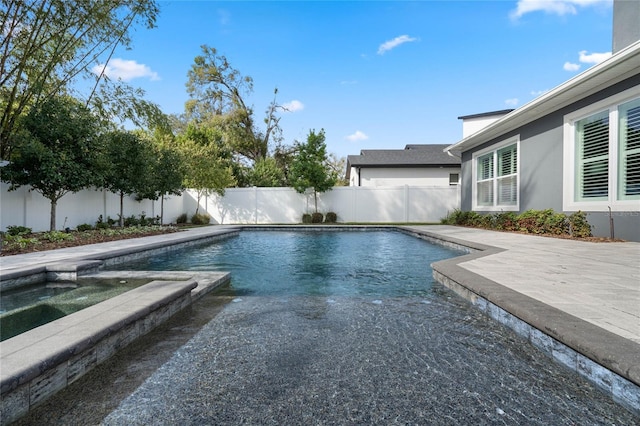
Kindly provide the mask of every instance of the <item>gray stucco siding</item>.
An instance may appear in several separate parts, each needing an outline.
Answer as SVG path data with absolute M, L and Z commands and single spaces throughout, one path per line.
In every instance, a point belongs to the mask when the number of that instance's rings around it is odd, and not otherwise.
M 640 85 L 640 74 L 638 74 L 559 110 L 544 116 L 515 130 L 462 153 L 462 174 L 461 209 L 467 211 L 472 209 L 473 184 L 472 169 L 473 154 L 519 135 L 519 212 L 531 209 L 541 210 L 550 208 L 556 211 L 563 211 L 563 123 L 566 115 L 635 86 Z M 613 214 L 616 237 L 640 242 L 640 211 L 617 212 Z M 609 236 L 610 230 L 608 213 L 600 212 L 587 212 L 589 221 L 593 226 L 594 235 Z

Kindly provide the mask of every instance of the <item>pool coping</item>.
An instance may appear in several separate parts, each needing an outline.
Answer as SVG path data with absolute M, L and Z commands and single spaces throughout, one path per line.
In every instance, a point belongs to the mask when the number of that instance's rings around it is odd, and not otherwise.
M 464 268 L 459 264 L 506 251 L 506 249 L 441 235 L 435 232 L 407 227 L 398 227 L 405 232 L 430 242 L 465 251 L 467 254 L 436 262 L 431 265 L 435 280 L 463 297 L 490 317 L 513 330 L 555 361 L 578 373 L 607 393 L 617 402 L 640 415 L 640 344 L 625 338 L 507 287 Z

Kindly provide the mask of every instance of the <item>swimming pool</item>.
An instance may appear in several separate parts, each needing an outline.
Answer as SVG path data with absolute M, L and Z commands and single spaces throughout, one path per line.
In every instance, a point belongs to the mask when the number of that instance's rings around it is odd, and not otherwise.
M 224 269 L 232 272 L 232 288 L 218 294 L 231 301 L 147 380 L 106 417 L 105 424 L 155 423 L 194 424 L 499 424 L 571 425 L 632 424 L 638 419 L 579 375 L 551 361 L 545 354 L 444 287 L 432 282 L 430 263 L 459 254 L 399 232 L 242 232 L 238 237 L 212 245 L 159 256 L 122 267 L 146 269 Z M 198 309 L 208 309 L 208 302 Z
M 460 252 L 432 244 L 399 232 L 382 231 L 312 232 L 282 231 L 244 231 L 237 236 L 204 247 L 192 247 L 179 252 L 171 252 L 118 265 L 118 269 L 146 270 L 214 270 L 231 272 L 231 284 L 236 294 L 343 296 L 355 295 L 372 296 L 423 296 L 429 294 L 434 283 L 430 266 L 432 262 L 458 256 Z

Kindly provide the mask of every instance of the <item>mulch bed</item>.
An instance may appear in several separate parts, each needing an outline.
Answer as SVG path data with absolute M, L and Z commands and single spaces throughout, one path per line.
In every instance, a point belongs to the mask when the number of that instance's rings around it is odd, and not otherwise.
M 74 232 L 70 233 L 76 237 L 74 240 L 68 240 L 55 242 L 45 241 L 41 241 L 37 244 L 30 244 L 24 248 L 14 247 L 8 248 L 3 246 L 0 256 L 7 256 L 51 250 L 106 242 L 127 239 L 170 233 L 179 231 L 176 227 L 168 228 L 161 230 L 140 232 L 109 236 L 104 235 L 97 231 L 86 231 L 82 233 Z

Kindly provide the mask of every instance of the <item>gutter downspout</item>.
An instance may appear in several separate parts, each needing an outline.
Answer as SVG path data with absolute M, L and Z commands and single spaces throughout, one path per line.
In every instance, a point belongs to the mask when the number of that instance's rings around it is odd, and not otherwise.
M 454 154 L 450 151 L 449 150 L 445 150 L 445 151 L 449 156 L 454 158 L 461 159 L 461 153 L 459 156 Z

